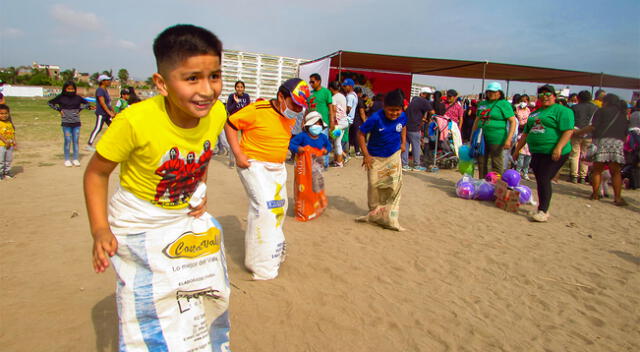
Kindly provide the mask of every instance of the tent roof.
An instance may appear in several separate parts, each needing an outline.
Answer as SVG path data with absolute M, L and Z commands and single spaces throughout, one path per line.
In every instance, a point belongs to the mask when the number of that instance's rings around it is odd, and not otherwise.
M 345 51 L 339 51 L 324 57 L 331 57 L 331 66 L 340 67 L 344 70 L 373 70 L 452 77 L 481 79 L 483 75 L 483 67 L 486 62 L 486 69 L 485 78 L 491 80 L 504 80 L 549 83 L 600 87 L 607 87 L 629 89 L 640 89 L 640 79 L 636 78 L 610 75 L 606 74 L 527 66 L 478 61 L 439 59 L 375 54 Z

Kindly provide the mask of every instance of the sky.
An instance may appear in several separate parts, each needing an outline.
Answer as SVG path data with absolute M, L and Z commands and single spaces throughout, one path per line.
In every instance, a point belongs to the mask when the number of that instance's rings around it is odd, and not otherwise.
M 64 69 L 75 68 L 82 72 L 127 69 L 133 78 L 144 80 L 156 70 L 151 48 L 154 38 L 166 27 L 180 23 L 188 23 L 204 27 L 215 33 L 229 49 L 309 59 L 315 59 L 339 50 L 359 51 L 372 53 L 466 60 L 487 60 L 494 62 L 596 72 L 640 78 L 640 0 L 522 1 L 475 0 L 417 1 L 342 0 L 304 1 L 192 0 L 85 1 L 67 0 L 5 0 L 0 3 L 0 67 L 29 65 L 34 61 L 43 64 L 59 65 Z M 435 85 L 438 89 L 455 88 L 463 94 L 479 91 L 480 81 L 472 80 L 417 76 L 415 82 Z M 511 83 L 513 91 L 532 91 L 536 85 L 524 83 Z M 612 90 L 628 100 L 631 93 L 625 90 Z

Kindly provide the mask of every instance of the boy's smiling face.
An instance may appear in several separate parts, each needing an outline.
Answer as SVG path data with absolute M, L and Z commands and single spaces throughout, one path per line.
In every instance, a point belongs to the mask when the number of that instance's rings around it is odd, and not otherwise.
M 222 82 L 220 64 L 220 57 L 212 54 L 203 54 L 186 58 L 181 62 L 169 68 L 164 72 L 154 74 L 154 80 L 161 94 L 167 98 L 168 112 L 173 122 L 180 127 L 189 128 L 197 126 L 199 119 L 205 117 L 213 106 L 222 91 Z

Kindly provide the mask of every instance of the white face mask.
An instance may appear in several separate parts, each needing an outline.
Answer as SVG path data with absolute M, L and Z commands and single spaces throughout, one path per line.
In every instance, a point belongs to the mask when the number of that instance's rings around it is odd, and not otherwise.
M 520 108 L 523 109 L 527 107 L 527 103 L 525 102 L 521 102 L 519 105 Z
M 304 115 L 304 110 L 303 108 L 300 112 L 296 112 L 288 108 L 285 101 L 285 109 L 282 113 L 284 116 L 290 119 L 301 119 Z

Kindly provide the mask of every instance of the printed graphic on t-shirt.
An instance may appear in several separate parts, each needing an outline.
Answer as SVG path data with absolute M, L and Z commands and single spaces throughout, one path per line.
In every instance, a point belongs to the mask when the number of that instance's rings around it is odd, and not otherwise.
M 491 108 L 487 108 L 483 106 L 482 106 L 478 108 L 479 115 L 482 121 L 486 121 L 490 118 Z
M 395 130 L 397 131 L 395 132 L 401 132 L 403 127 L 401 123 L 398 123 L 396 126 Z
M 206 140 L 203 145 L 203 150 L 197 158 L 195 151 L 189 151 L 184 159 L 182 158 L 178 147 L 173 147 L 167 151 L 161 160 L 161 164 L 154 172 L 162 178 L 158 183 L 156 187 L 156 192 L 153 203 L 158 205 L 171 207 L 187 203 L 204 174 L 212 155 L 210 140 Z
M 543 134 L 545 133 L 545 129 L 540 119 L 536 117 L 534 121 L 534 124 L 530 131 L 530 133 L 539 134 Z

